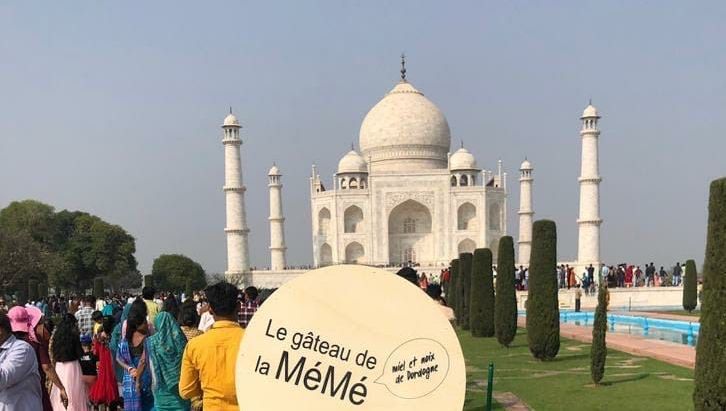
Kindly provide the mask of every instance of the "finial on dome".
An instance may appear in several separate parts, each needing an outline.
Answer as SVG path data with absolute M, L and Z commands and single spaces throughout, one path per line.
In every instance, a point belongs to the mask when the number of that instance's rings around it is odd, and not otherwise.
M 232 110 L 232 106 L 229 106 L 229 114 L 233 114 Z
M 589 98 L 589 103 L 587 104 L 592 105 L 592 98 Z
M 351 151 L 355 151 L 355 148 L 353 140 L 351 143 Z
M 405 55 L 403 52 L 401 55 L 401 71 L 400 69 L 401 77 L 402 81 L 406 82 L 406 76 L 405 59 Z
M 464 143 L 462 138 L 460 141 L 460 148 L 464 148 Z

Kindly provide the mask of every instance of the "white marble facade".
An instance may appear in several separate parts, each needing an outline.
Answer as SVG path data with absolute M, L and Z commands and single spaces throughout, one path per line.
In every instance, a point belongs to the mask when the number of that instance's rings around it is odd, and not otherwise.
M 315 165 L 310 181 L 311 194 L 313 256 L 315 266 L 343 263 L 386 265 L 413 262 L 429 266 L 446 265 L 461 252 L 488 247 L 496 254 L 499 238 L 507 233 L 506 220 L 507 201 L 506 176 L 499 163 L 497 173 L 479 170 L 474 156 L 463 147 L 451 154 L 451 136 L 448 123 L 442 112 L 404 77 L 369 111 L 362 123 L 359 138 L 360 152 L 353 149 L 341 158 L 332 184 L 322 180 Z

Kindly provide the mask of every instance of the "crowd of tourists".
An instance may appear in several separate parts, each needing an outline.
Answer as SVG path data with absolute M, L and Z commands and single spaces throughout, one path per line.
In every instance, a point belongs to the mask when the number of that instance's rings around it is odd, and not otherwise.
M 242 292 L 229 283 L 220 282 L 190 296 L 171 293 L 158 294 L 152 287 L 145 287 L 140 296 L 125 295 L 73 298 L 54 297 L 26 304 L 8 305 L 4 299 L 0 299 L 0 409 L 17 410 L 118 410 L 133 411 L 162 410 L 238 410 L 234 379 L 236 358 L 244 330 L 261 304 L 257 288 L 249 287 Z

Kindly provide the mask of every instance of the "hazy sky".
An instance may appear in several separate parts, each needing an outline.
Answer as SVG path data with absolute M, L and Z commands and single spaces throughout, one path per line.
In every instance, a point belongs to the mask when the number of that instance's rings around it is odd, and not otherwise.
M 283 172 L 288 258 L 293 265 L 312 262 L 308 176 L 313 162 L 329 182 L 339 159 L 357 138 L 362 116 L 398 81 L 400 52 L 408 54 L 408 79 L 446 113 L 456 147 L 462 138 L 481 166 L 492 170 L 500 157 L 509 173 L 509 233 L 516 236 L 518 198 L 517 167 L 526 155 L 535 164 L 534 218 L 552 218 L 558 225 L 560 259 L 573 259 L 576 254 L 580 139 L 578 118 L 590 97 L 601 112 L 602 254 L 606 261 L 667 264 L 687 258 L 703 259 L 709 181 L 726 174 L 726 115 L 726 2 L 632 1 L 583 2 L 291 1 L 0 2 L 0 208 L 14 200 L 34 198 L 61 208 L 85 210 L 124 227 L 136 238 L 140 270 L 148 272 L 156 255 L 181 252 L 200 262 L 209 273 L 225 271 L 222 121 L 230 104 L 243 125 L 243 155 L 253 265 L 269 265 L 267 170 L 275 160 Z

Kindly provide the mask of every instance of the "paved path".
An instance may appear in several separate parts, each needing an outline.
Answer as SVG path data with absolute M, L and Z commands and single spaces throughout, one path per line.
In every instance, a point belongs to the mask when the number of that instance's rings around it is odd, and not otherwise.
M 625 311 L 623 312 L 614 312 L 614 314 L 622 315 L 639 316 L 645 316 L 654 318 L 690 322 L 700 322 L 700 317 L 696 316 L 683 315 L 666 313 L 662 313 L 650 311 Z
M 609 348 L 639 356 L 650 357 L 664 362 L 692 369 L 695 368 L 695 360 L 696 352 L 695 348 L 687 345 L 668 342 L 612 332 L 608 332 L 606 336 L 607 347 Z M 568 338 L 584 342 L 592 342 L 592 329 L 588 327 L 560 323 L 560 335 L 565 338 Z M 518 317 L 518 327 L 526 327 L 526 318 L 522 317 Z
M 510 392 L 494 392 L 493 396 L 497 403 L 502 406 L 505 410 L 510 411 L 530 411 L 531 409 L 528 405 L 518 398 L 517 396 Z

